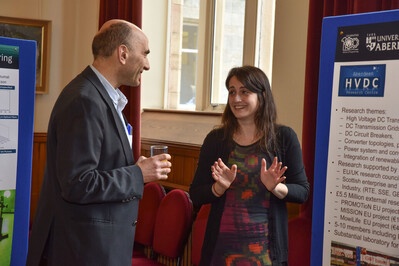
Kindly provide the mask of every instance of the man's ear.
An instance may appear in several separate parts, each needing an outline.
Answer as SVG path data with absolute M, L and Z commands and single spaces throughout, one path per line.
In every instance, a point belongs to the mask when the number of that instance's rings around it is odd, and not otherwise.
M 118 49 L 118 56 L 120 61 L 123 62 L 126 60 L 128 55 L 127 54 L 128 50 L 126 46 L 124 45 L 120 45 Z

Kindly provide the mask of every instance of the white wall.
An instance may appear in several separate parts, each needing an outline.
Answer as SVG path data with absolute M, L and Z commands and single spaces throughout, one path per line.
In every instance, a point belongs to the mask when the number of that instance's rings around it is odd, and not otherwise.
M 276 0 L 276 6 L 275 37 L 273 59 L 273 78 L 272 87 L 278 110 L 278 120 L 282 123 L 291 126 L 296 132 L 301 141 L 302 135 L 303 109 L 305 76 L 307 33 L 309 0 L 286 0 L 282 1 Z
M 45 95 L 36 95 L 34 132 L 46 132 L 49 116 L 56 99 L 64 86 L 88 65 L 92 62 L 91 47 L 91 41 L 98 27 L 99 0 L 0 0 L 0 16 L 52 20 L 52 25 L 50 50 L 49 93 Z M 273 63 L 273 92 L 277 102 L 279 121 L 285 124 L 292 126 L 301 139 L 306 46 L 307 31 L 308 0 L 299 1 L 295 0 L 276 1 L 276 21 Z M 168 40 L 166 35 L 168 11 L 166 0 L 143 0 L 143 16 L 142 27 L 149 39 L 150 53 L 149 57 L 151 70 L 143 74 L 141 98 L 143 108 L 160 108 L 163 103 L 165 81 L 165 65 L 166 59 L 164 45 Z

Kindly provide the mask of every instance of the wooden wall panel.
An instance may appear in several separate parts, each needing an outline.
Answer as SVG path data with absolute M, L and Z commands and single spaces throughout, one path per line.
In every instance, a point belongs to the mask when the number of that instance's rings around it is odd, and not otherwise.
M 32 166 L 32 170 L 31 193 L 31 199 L 30 216 L 30 220 L 32 223 L 36 209 L 38 200 L 43 178 L 46 160 L 46 153 L 47 153 L 46 149 L 47 133 L 34 133 L 33 153 Z
M 141 146 L 143 156 L 150 156 L 150 146 L 160 144 L 168 146 L 168 151 L 171 156 L 172 170 L 170 174 L 168 175 L 168 179 L 164 181 L 159 182 L 167 189 L 179 188 L 188 191 L 190 185 L 197 166 L 198 159 L 200 150 L 199 146 L 192 145 L 192 146 L 180 144 L 181 143 L 165 142 L 161 142 L 148 139 L 142 139 Z

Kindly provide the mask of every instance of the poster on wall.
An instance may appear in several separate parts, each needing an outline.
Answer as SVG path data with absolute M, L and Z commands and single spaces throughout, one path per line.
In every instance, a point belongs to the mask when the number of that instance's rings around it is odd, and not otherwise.
M 382 266 L 399 265 L 399 110 L 398 106 L 399 92 L 399 12 L 397 10 L 327 18 L 323 21 L 323 34 L 321 59 L 316 144 L 315 178 L 314 211 L 312 231 L 312 265 L 375 265 Z
M 26 256 L 29 221 L 30 189 L 33 133 L 33 111 L 35 87 L 35 63 L 36 43 L 31 41 L 24 41 L 0 37 L 0 170 L 0 265 L 24 265 Z

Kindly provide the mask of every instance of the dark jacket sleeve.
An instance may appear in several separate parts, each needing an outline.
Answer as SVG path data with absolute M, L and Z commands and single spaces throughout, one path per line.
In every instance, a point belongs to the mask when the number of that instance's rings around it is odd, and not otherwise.
M 214 182 L 211 173 L 211 167 L 216 160 L 220 158 L 226 163 L 228 159 L 229 150 L 227 142 L 223 140 L 223 131 L 220 129 L 215 129 L 208 134 L 205 139 L 201 148 L 198 164 L 193 181 L 190 187 L 189 193 L 195 207 L 198 208 L 203 204 L 212 203 L 208 221 L 204 238 L 204 242 L 207 245 L 203 245 L 200 265 L 202 266 L 209 265 L 212 257 L 213 251 L 219 231 L 219 227 L 226 197 L 225 194 L 220 198 L 215 196 L 212 192 L 211 187 Z
M 288 168 L 285 174 L 286 178 L 285 183 L 288 189 L 288 193 L 284 200 L 288 202 L 301 203 L 305 202 L 308 198 L 310 187 L 307 178 L 302 158 L 302 152 L 299 141 L 295 132 L 290 127 L 282 126 L 279 131 L 278 136 L 280 143 L 280 154 L 283 165 L 287 166 Z
M 286 265 L 288 258 L 288 218 L 286 202 L 302 203 L 308 198 L 309 192 L 309 186 L 302 159 L 302 151 L 296 133 L 290 127 L 284 126 L 280 126 L 278 130 L 279 151 L 277 155 L 280 161 L 282 161 L 283 165 L 288 167 L 285 173 L 286 179 L 285 183 L 288 189 L 288 194 L 282 201 L 272 194 L 270 199 L 269 220 L 269 227 L 270 255 L 273 265 Z
M 192 184 L 191 183 L 189 193 L 193 203 L 195 207 L 199 208 L 201 205 L 214 202 L 214 201 L 220 199 L 212 193 L 211 186 L 215 182 L 212 177 L 211 167 L 218 158 L 222 158 L 223 161 L 226 162 L 228 156 L 223 154 L 223 147 L 225 146 L 222 142 L 222 130 L 212 130 L 206 137 L 201 148 L 197 167 Z

